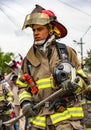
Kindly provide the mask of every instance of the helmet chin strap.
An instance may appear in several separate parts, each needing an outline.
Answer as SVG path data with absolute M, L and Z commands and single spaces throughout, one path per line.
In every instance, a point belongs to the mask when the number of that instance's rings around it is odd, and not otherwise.
M 46 40 L 43 40 L 35 42 L 36 45 L 40 50 L 41 51 L 45 53 L 46 49 L 47 40 L 49 39 L 44 39 Z
M 35 41 L 34 44 L 38 46 L 40 46 L 44 45 L 44 44 L 46 40 L 43 40 L 39 41 Z
M 34 44 L 38 46 L 43 46 L 47 41 L 50 37 L 49 35 L 46 39 L 39 41 L 35 41 Z
M 55 37 L 53 34 L 52 36 L 48 36 L 46 40 L 42 40 L 34 43 L 35 44 L 38 46 L 41 51 L 45 53 L 46 49 L 47 43 L 50 43 Z

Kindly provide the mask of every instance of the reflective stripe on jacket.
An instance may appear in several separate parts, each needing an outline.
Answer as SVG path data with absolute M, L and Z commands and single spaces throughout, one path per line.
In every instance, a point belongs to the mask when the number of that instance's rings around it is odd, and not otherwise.
M 49 88 L 52 87 L 51 80 L 50 78 L 44 78 L 46 79 L 41 79 L 37 81 L 36 82 L 37 87 L 38 85 L 38 90 L 45 88 Z M 29 98 L 27 99 L 31 98 L 31 93 L 25 90 L 21 92 L 20 91 L 19 98 L 19 102 L 20 102 L 25 98 Z
M 52 87 L 51 80 L 50 78 L 44 78 L 46 79 L 41 79 L 37 81 L 36 82 L 36 83 L 38 87 L 38 89 L 47 88 Z
M 59 122 L 62 121 L 72 118 L 77 118 L 77 117 L 81 119 L 82 118 L 84 117 L 83 111 L 81 107 L 73 107 L 69 108 L 66 108 L 68 109 L 63 112 L 59 113 L 57 113 L 50 115 L 51 121 L 52 119 L 52 124 L 54 124 L 54 125 Z M 46 127 L 46 116 L 35 116 L 37 117 L 30 118 L 30 122 L 35 125 L 42 127 Z
M 25 98 L 31 98 L 31 95 L 29 91 L 28 93 L 25 89 L 24 91 L 21 91 L 23 92 L 19 94 L 19 102 L 20 102 Z
M 69 107 L 71 108 L 67 108 L 64 112 L 58 113 L 57 112 L 51 115 L 50 114 L 51 121 L 52 119 L 52 124 L 55 124 L 61 121 L 66 120 L 72 118 L 80 118 L 80 119 L 84 117 L 82 116 L 84 116 L 82 107 Z M 35 116 L 37 117 L 30 118 L 30 122 L 35 125 L 42 127 L 46 127 L 46 116 Z M 45 78 L 47 79 L 42 79 L 37 81 L 36 84 L 38 85 L 38 89 L 40 89 L 47 88 L 52 86 L 51 83 L 51 82 L 50 78 Z
M 91 104 L 91 100 L 90 100 L 85 99 L 81 101 L 81 104 L 83 105 L 87 104 L 85 105 L 90 104 Z
M 34 45 L 31 47 L 26 56 L 26 57 L 23 62 L 22 67 L 22 73 L 29 73 L 28 69 L 29 68 L 30 71 L 32 76 L 38 87 L 38 92 L 37 94 L 30 97 L 34 99 L 34 102 L 40 102 L 45 99 L 52 94 L 59 88 L 57 86 L 57 89 L 55 84 L 55 89 L 53 89 L 52 83 L 50 79 L 48 79 L 49 76 L 50 78 L 53 73 L 53 71 L 54 67 L 62 60 L 59 60 L 59 58 L 56 46 L 55 39 L 53 39 L 53 41 L 48 42 L 47 46 L 46 47 L 46 53 L 42 53 L 38 47 L 39 46 Z M 41 127 L 45 127 L 47 122 L 46 121 L 46 115 L 50 115 L 51 119 L 53 120 L 52 123 L 57 124 L 54 122 L 60 122 L 62 118 L 58 119 L 58 115 L 60 114 L 61 115 L 60 118 L 63 114 L 64 118 L 63 120 L 70 119 L 72 116 L 78 120 L 79 120 L 80 116 L 82 118 L 83 116 L 82 109 L 79 105 L 78 107 L 72 107 L 68 109 L 61 113 L 54 113 L 56 112 L 54 111 L 49 111 L 47 108 L 46 111 L 44 107 L 42 107 L 40 108 L 39 115 L 36 117 L 34 117 L 30 118 L 30 122 L 33 124 L 37 125 Z M 79 61 L 76 54 L 73 50 L 73 49 L 67 46 L 67 48 L 69 56 L 69 60 L 76 69 L 76 70 L 81 68 Z M 28 96 L 26 92 L 26 97 L 25 94 L 23 95 L 24 99 L 27 99 Z M 31 67 L 30 66 L 28 67 L 27 64 L 27 59 L 30 63 Z M 74 110 L 78 114 L 72 114 L 72 110 Z M 22 89 L 20 93 L 23 93 Z M 79 115 L 79 110 L 81 112 Z M 66 112 L 67 114 L 67 115 L 65 114 Z M 44 80 L 45 78 L 45 82 Z M 78 111 L 76 111 L 77 109 Z M 21 97 L 22 99 L 22 96 Z M 71 109 L 72 108 L 74 109 Z
M 72 118 L 79 117 L 77 118 L 82 118 L 84 116 L 82 107 L 69 107 L 71 108 L 66 108 L 68 109 L 61 113 L 56 113 L 50 116 L 52 120 L 52 123 L 55 124 L 61 121 L 66 120 Z
M 5 96 L 0 96 L 0 101 L 1 101 L 5 100 Z

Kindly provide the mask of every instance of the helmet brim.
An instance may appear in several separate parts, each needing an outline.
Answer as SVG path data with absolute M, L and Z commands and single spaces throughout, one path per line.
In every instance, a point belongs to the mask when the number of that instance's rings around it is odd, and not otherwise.
M 60 30 L 61 34 L 61 38 L 65 37 L 67 34 L 67 29 L 60 23 L 56 21 L 53 21 L 52 24 L 53 24 Z
M 30 13 L 32 14 L 28 14 L 25 19 L 24 25 L 23 25 L 22 29 L 24 29 L 28 27 L 32 27 L 33 24 L 45 25 L 51 23 L 55 25 L 57 27 L 61 34 L 61 38 L 65 37 L 67 34 L 67 29 L 63 26 L 65 25 L 63 25 L 57 21 L 57 18 L 53 12 L 49 10 L 44 9 L 44 8 L 39 5 L 36 5 L 35 9 Z

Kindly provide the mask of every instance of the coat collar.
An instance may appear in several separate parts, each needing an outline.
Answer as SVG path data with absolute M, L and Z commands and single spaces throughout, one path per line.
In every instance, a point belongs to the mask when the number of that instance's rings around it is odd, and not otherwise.
M 34 45 L 30 48 L 30 49 L 27 54 L 27 56 L 26 56 L 30 63 L 36 67 L 39 65 L 40 65 L 40 61 L 39 60 L 36 56 L 36 51 L 38 51 L 37 47 Z
M 39 60 L 36 56 L 39 52 L 40 54 L 40 51 L 38 47 L 34 44 L 33 45 L 30 49 L 27 54 L 27 56 L 26 56 L 30 63 L 36 67 L 40 65 L 41 61 L 40 63 L 40 58 Z M 55 38 L 50 40 L 49 40 L 47 45 L 48 46 L 46 47 L 51 46 L 51 44 L 54 44 L 55 40 Z

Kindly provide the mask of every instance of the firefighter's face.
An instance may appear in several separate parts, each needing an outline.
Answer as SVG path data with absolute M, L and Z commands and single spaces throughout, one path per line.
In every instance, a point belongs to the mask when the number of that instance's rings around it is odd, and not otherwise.
M 38 41 L 45 40 L 48 36 L 49 31 L 47 26 L 43 25 L 39 25 L 35 24 L 36 25 L 33 25 L 32 29 L 33 31 L 34 41 Z

